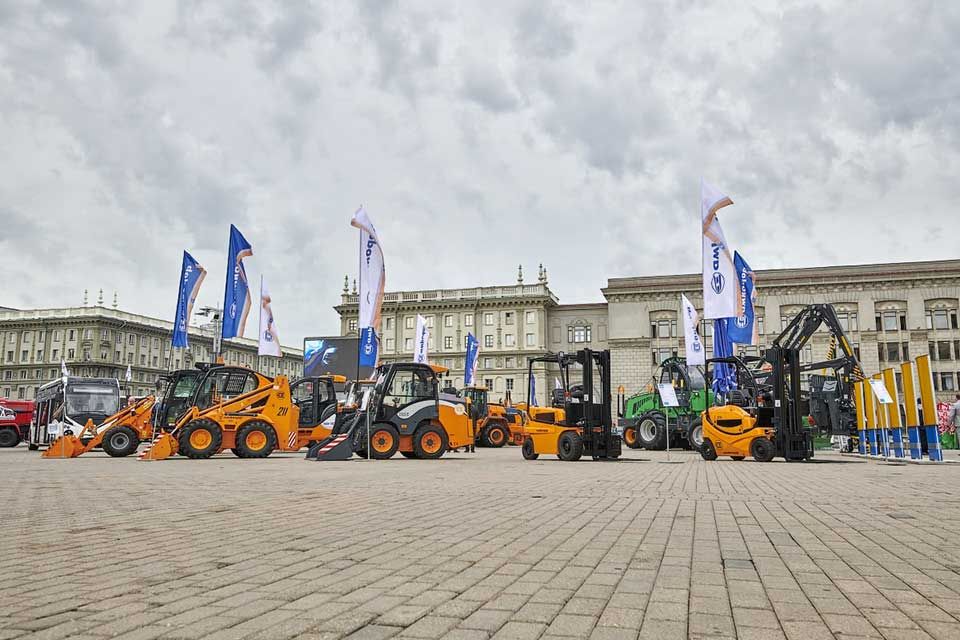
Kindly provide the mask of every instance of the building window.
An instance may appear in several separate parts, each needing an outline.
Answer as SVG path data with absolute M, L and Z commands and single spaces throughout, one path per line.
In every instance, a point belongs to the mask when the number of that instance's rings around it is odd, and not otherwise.
M 133 362 L 134 354 L 132 353 L 128 353 L 126 358 L 127 364 L 132 364 Z M 179 363 L 177 367 L 178 369 L 179 367 Z
M 115 342 L 118 346 L 122 344 L 123 334 L 119 332 L 118 331 L 115 337 Z
M 88 328 L 84 330 L 83 335 L 83 339 L 87 340 L 91 339 L 92 335 L 92 330 Z
M 505 382 L 506 384 L 506 390 L 511 392 L 514 388 L 514 379 L 512 378 L 506 378 Z
M 886 344 L 886 357 L 887 355 L 886 362 L 900 362 L 900 344 L 895 342 Z
M 431 315 L 426 317 L 426 327 L 429 328 L 434 328 L 434 323 L 435 317 Z
M 6 362 L 11 363 L 14 361 L 14 351 L 10 350 L 11 351 L 7 351 L 6 358 Z
M 42 362 L 43 360 L 43 350 L 41 349 L 36 351 L 36 361 L 38 362 Z
M 393 338 L 387 338 L 385 342 L 386 346 L 387 351 L 392 351 L 394 350 L 395 342 Z
M 568 327 L 568 342 L 573 343 L 582 343 L 591 341 L 591 327 L 587 326 L 575 326 L 571 327 Z
M 484 347 L 487 348 L 491 348 L 494 346 L 493 335 L 484 335 Z
M 389 317 L 385 319 L 385 330 L 393 330 L 394 326 L 394 318 L 390 317 Z
M 484 385 L 488 390 L 493 391 L 493 379 L 484 379 Z
M 446 314 L 444 317 L 444 326 L 447 327 L 453 327 L 453 315 L 451 314 Z
M 453 337 L 451 336 L 445 336 L 444 339 L 444 349 L 445 349 L 449 350 L 453 348 Z
M 511 347 L 515 346 L 515 336 L 512 334 L 505 334 L 504 337 L 504 343 L 506 347 Z
M 414 329 L 415 325 L 415 318 L 412 316 L 409 316 L 405 317 L 405 328 L 408 329 Z
M 536 312 L 534 311 L 527 311 L 526 314 L 526 322 L 527 324 L 531 324 L 535 323 L 536 319 Z
M 951 372 L 941 373 L 941 391 L 955 391 L 955 384 L 954 374 Z
M 348 331 L 351 332 L 356 332 L 357 330 L 358 324 L 358 320 L 354 319 L 350 319 L 349 321 L 348 319 Z
M 27 362 L 29 358 L 29 351 L 27 350 L 22 350 L 21 357 L 21 362 Z
M 938 360 L 951 360 L 951 345 L 949 341 L 938 341 L 937 344 Z
M 488 312 L 484 314 L 484 325 L 487 326 L 492 326 L 494 323 L 494 314 L 489 312 Z
M 71 348 L 72 349 L 68 349 L 68 359 L 73 360 L 75 357 L 75 349 Z
M 493 358 L 487 357 L 483 358 L 483 363 L 484 369 L 492 369 L 493 367 Z
M 876 315 L 876 331 L 895 332 L 899 330 L 906 331 L 906 312 L 898 310 L 888 310 Z
M 464 349 L 467 349 L 469 345 L 469 336 L 465 336 L 464 339 Z
M 404 346 L 405 350 L 410 351 L 414 350 L 413 349 L 413 338 L 405 338 L 404 342 Z
M 505 312 L 504 315 L 504 321 L 506 325 L 513 325 L 514 323 L 514 313 L 512 312 Z
M 526 346 L 531 347 L 535 346 L 536 345 L 535 334 L 533 333 L 527 333 L 526 336 Z
M 101 349 L 100 355 L 100 359 L 105 362 L 108 358 L 108 354 L 107 350 L 103 349 Z
M 114 360 L 115 363 L 120 363 L 121 361 L 121 352 L 119 351 L 115 351 L 115 355 Z M 168 358 L 167 361 L 169 360 Z
M 926 310 L 926 328 L 936 330 L 946 330 L 951 328 L 958 329 L 957 310 L 937 309 L 936 310 Z
M 128 339 L 128 344 L 131 346 L 135 346 L 136 342 L 136 338 L 134 334 L 129 334 Z
M 52 352 L 52 360 L 55 361 L 59 358 L 59 350 L 57 349 L 53 349 Z
M 855 312 L 838 312 L 837 316 L 841 328 L 846 332 L 858 331 L 858 314 Z

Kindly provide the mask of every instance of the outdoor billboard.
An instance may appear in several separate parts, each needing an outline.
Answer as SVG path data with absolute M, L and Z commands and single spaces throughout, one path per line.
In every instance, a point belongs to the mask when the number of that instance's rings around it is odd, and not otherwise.
M 338 337 L 308 337 L 304 339 L 304 376 L 315 376 L 329 373 L 343 375 L 349 380 L 357 380 L 359 337 Z M 360 367 L 359 373 L 361 379 L 369 378 L 372 373 L 372 367 Z

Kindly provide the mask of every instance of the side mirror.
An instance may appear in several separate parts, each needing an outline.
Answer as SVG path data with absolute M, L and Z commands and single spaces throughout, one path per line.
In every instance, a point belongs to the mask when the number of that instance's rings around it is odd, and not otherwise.
M 577 389 L 570 392 L 570 396 L 575 399 L 582 400 L 584 395 L 582 389 Z

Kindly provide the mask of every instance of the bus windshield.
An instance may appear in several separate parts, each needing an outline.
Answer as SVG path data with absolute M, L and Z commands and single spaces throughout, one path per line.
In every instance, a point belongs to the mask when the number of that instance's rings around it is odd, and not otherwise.
M 119 408 L 119 387 L 111 385 L 101 385 L 85 383 L 68 386 L 65 396 L 66 411 L 68 415 L 100 414 L 106 416 L 116 413 Z

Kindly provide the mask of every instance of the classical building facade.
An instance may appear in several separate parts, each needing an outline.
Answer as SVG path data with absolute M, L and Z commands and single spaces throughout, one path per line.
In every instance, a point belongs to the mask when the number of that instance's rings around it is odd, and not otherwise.
M 757 313 L 760 323 L 760 349 L 770 345 L 794 315 L 808 304 L 830 302 L 833 306 L 868 375 L 879 371 L 925 353 L 931 354 L 935 386 L 941 399 L 952 397 L 960 382 L 960 333 L 957 316 L 960 299 L 960 260 L 938 261 L 756 271 Z M 684 294 L 702 309 L 701 274 L 620 278 L 610 279 L 602 292 L 607 299 L 614 378 L 632 390 L 649 382 L 660 360 L 674 352 L 684 354 L 682 324 L 678 322 L 680 293 Z M 824 331 L 812 339 L 800 357 L 808 363 L 825 359 L 829 345 L 829 336 Z M 711 324 L 703 323 L 701 332 L 709 352 L 712 347 Z M 749 347 L 741 351 L 754 354 L 758 347 Z
M 411 359 L 416 314 L 424 315 L 431 327 L 430 359 L 451 369 L 452 382 L 459 387 L 463 378 L 464 339 L 471 330 L 482 342 L 478 377 L 499 396 L 510 390 L 515 401 L 525 396 L 526 358 L 549 351 L 572 351 L 585 346 L 611 349 L 614 388 L 622 385 L 629 394 L 650 383 L 660 361 L 674 353 L 683 354 L 683 329 L 679 319 L 679 295 L 684 292 L 700 309 L 702 302 L 700 274 L 613 278 L 601 291 L 607 302 L 563 305 L 550 290 L 542 268 L 536 284 L 524 284 L 521 277 L 515 285 L 443 290 L 387 292 L 383 308 L 382 355 L 385 360 Z M 769 344 L 806 304 L 831 302 L 868 375 L 928 352 L 931 356 L 939 398 L 951 398 L 960 386 L 960 330 L 957 323 L 960 304 L 960 260 L 757 271 L 757 309 L 761 345 L 739 349 L 743 353 L 754 354 Z M 341 319 L 341 335 L 356 335 L 357 295 L 344 289 L 341 304 L 336 307 Z M 825 358 L 829 345 L 829 336 L 823 331 L 812 339 L 800 357 L 808 363 Z M 535 372 L 536 388 L 542 403 L 556 373 L 541 369 Z M 712 323 L 703 322 L 700 331 L 708 350 L 712 349 Z
M 173 326 L 171 322 L 96 305 L 70 308 L 20 310 L 0 309 L 0 398 L 33 399 L 37 387 L 61 375 L 61 361 L 65 362 L 71 374 L 79 376 L 116 377 L 123 382 L 129 364 L 132 377 L 128 392 L 135 395 L 146 395 L 152 392 L 158 377 L 169 370 L 192 367 L 196 362 L 210 362 L 213 357 L 213 327 L 190 327 L 190 349 L 170 348 Z M 303 357 L 300 349 L 284 348 L 282 359 L 257 356 L 257 341 L 248 339 L 224 340 L 222 349 L 225 362 L 254 368 L 268 375 L 284 374 L 294 378 L 302 374 Z
M 601 348 L 605 344 L 607 328 L 605 304 L 560 305 L 556 296 L 549 289 L 546 272 L 541 265 L 536 284 L 525 284 L 520 270 L 516 284 L 456 289 L 387 292 L 384 299 L 380 332 L 381 342 L 381 359 L 385 362 L 412 359 L 417 314 L 425 316 L 430 333 L 429 360 L 450 369 L 449 382 L 458 388 L 463 386 L 466 336 L 470 332 L 481 342 L 477 376 L 497 400 L 509 394 L 514 401 L 526 400 L 527 359 L 551 351 L 569 351 L 584 347 Z M 348 291 L 345 286 L 340 306 L 335 307 L 341 318 L 341 336 L 357 336 L 357 293 Z M 553 387 L 556 371 L 538 365 L 534 370 L 535 388 L 540 403 L 544 401 L 546 389 Z

